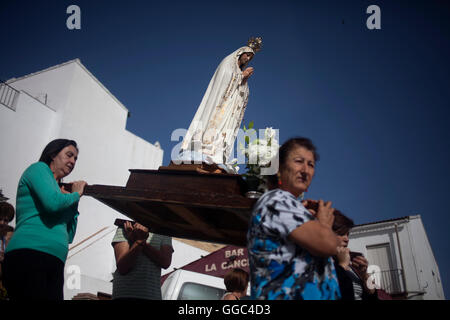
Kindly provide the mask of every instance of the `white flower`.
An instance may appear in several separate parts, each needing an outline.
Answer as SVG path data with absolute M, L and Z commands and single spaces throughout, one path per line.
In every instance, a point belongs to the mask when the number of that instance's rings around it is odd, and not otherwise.
M 248 164 L 256 164 L 260 166 L 265 166 L 269 164 L 273 157 L 275 157 L 278 151 L 279 146 L 277 140 L 272 140 L 269 147 L 269 142 L 264 139 L 256 139 L 250 143 L 246 151 L 248 158 Z
M 230 173 L 234 173 L 237 174 L 239 170 L 239 166 L 238 166 L 234 164 L 227 163 L 226 166 L 228 170 L 226 170 Z
M 279 146 L 275 139 L 273 140 L 270 146 L 266 143 L 262 145 L 260 145 L 259 152 L 259 164 L 262 166 L 270 165 L 269 164 L 274 156 L 275 157 L 278 151 Z
M 259 139 L 258 142 L 259 145 L 263 147 L 267 146 L 268 144 L 268 140 L 264 139 Z
M 265 139 L 269 141 L 275 137 L 276 133 L 276 131 L 271 127 L 267 127 L 265 130 L 264 136 L 265 134 Z
M 249 144 L 247 151 L 248 155 L 248 163 L 251 164 L 257 164 L 258 160 L 259 148 L 256 139 Z

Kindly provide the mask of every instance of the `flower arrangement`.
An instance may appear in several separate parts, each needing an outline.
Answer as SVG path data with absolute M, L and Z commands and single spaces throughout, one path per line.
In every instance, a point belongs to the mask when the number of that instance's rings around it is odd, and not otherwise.
M 241 151 L 245 156 L 245 161 L 247 172 L 243 176 L 246 181 L 250 191 L 264 192 L 267 190 L 266 181 L 261 173 L 261 169 L 270 167 L 272 158 L 276 156 L 279 148 L 279 144 L 276 138 L 276 131 L 271 127 L 267 127 L 264 131 L 264 138 L 256 138 L 250 141 L 250 136 L 256 133 L 254 127 L 254 123 L 253 121 L 249 123 L 248 128 L 244 127 L 243 129 L 245 133 L 245 145 L 240 144 Z

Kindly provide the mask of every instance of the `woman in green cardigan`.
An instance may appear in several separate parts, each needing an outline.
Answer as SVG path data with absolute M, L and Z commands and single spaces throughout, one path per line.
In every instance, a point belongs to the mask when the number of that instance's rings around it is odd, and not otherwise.
M 68 244 L 72 242 L 76 231 L 79 200 L 83 193 L 86 181 L 73 181 L 71 194 L 59 185 L 60 180 L 70 174 L 74 168 L 78 155 L 78 149 L 75 140 L 57 139 L 49 143 L 45 148 L 38 162 L 33 164 L 27 168 L 21 177 L 18 185 L 16 203 L 16 226 L 14 234 L 6 249 L 3 271 L 5 286 L 11 300 L 39 299 L 52 300 L 63 300 L 64 266 L 68 251 Z

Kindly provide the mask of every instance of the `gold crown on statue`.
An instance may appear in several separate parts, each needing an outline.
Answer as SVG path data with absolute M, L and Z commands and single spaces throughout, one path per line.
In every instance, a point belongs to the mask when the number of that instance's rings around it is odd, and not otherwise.
M 248 47 L 252 48 L 252 49 L 255 53 L 261 50 L 262 46 L 262 38 L 260 37 L 252 37 L 248 40 L 247 45 Z

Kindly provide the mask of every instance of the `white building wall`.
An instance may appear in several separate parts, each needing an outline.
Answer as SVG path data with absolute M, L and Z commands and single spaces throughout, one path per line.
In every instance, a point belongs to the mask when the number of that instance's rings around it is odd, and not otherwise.
M 409 231 L 412 236 L 411 239 L 413 251 L 413 255 L 415 256 L 417 271 L 420 287 L 425 292 L 424 299 L 431 300 L 440 299 L 445 299 L 442 282 L 441 281 L 439 269 L 435 259 L 434 254 L 427 237 L 423 223 L 419 215 L 417 216 L 410 217 Z
M 355 227 L 350 234 L 349 248 L 352 251 L 362 252 L 367 258 L 367 247 L 388 243 L 389 245 L 392 257 L 392 269 L 402 269 L 402 261 L 406 284 L 406 289 L 409 293 L 409 298 L 414 299 L 444 299 L 442 284 L 440 280 L 439 270 L 429 243 L 426 233 L 419 215 L 408 217 L 408 219 L 377 223 Z M 400 241 L 400 247 L 398 243 L 395 224 L 397 224 L 398 237 Z
M 203 256 L 207 256 L 210 252 L 197 248 L 191 246 L 180 241 L 174 240 L 172 242 L 174 253 L 171 265 L 167 269 L 163 270 L 161 274 L 164 275 L 175 270 L 184 266 L 203 257 Z
M 61 130 L 61 136 L 70 136 L 77 141 L 80 147 L 79 160 L 77 164 L 77 171 L 70 176 L 71 180 L 84 179 L 90 184 L 96 184 L 124 186 L 128 180 L 130 168 L 149 169 L 157 169 L 162 163 L 163 151 L 125 130 L 128 111 L 94 78 L 81 66 L 77 64 L 72 81 L 67 108 L 64 115 Z M 110 244 L 115 230 L 113 223 L 116 218 L 124 218 L 122 215 L 93 198 L 86 197 L 80 202 L 79 209 L 80 213 L 78 230 L 73 244 L 74 245 L 103 229 L 107 228 L 95 237 L 84 243 L 81 247 L 86 249 L 70 257 L 70 265 L 77 265 L 82 266 L 82 273 L 90 277 L 111 281 L 111 273 L 115 270 L 114 255 Z M 91 263 L 86 263 L 90 260 L 96 260 Z
M 74 170 L 64 181 L 86 180 L 90 185 L 96 184 L 124 186 L 128 180 L 130 168 L 143 169 L 156 169 L 162 164 L 163 150 L 125 130 L 128 111 L 77 59 L 21 78 L 8 81 L 9 85 L 17 90 L 22 90 L 18 98 L 15 111 L 0 104 L 0 147 L 2 151 L 0 155 L 0 187 L 14 206 L 18 180 L 26 167 L 37 161 L 46 144 L 56 138 L 66 138 L 76 140 L 81 152 Z M 114 220 L 122 215 L 91 197 L 85 196 L 80 200 L 79 209 L 80 213 L 76 235 L 69 252 L 66 268 L 76 265 L 81 272 L 81 288 L 70 290 L 65 285 L 65 298 L 69 299 L 78 292 L 90 292 L 95 294 L 95 286 L 101 283 L 98 292 L 110 288 L 111 273 L 115 270 L 114 254 L 110 243 L 115 232 Z
M 400 244 L 402 252 L 403 259 L 405 271 L 407 290 L 412 293 L 417 295 L 418 298 L 424 297 L 419 295 L 424 289 L 420 282 L 418 271 L 417 258 L 413 245 L 413 239 L 420 239 L 420 242 L 424 241 L 424 235 L 420 233 L 418 234 L 412 234 L 410 228 L 411 230 L 411 221 L 406 224 L 404 228 L 400 234 Z
M 16 110 L 14 111 L 0 104 L 0 145 L 2 152 L 0 152 L 0 187 L 6 197 L 11 198 L 7 201 L 15 206 L 18 181 L 24 170 L 30 165 L 38 160 L 45 146 L 50 140 L 54 133 L 57 117 L 56 112 L 44 105 L 24 91 L 20 91 L 15 106 Z
M 75 60 L 69 62 L 48 68 L 44 70 L 27 75 L 23 77 L 10 79 L 6 83 L 17 90 L 23 90 L 43 103 L 48 106 L 53 110 L 63 112 L 68 101 L 68 96 L 71 89 L 73 70 L 76 67 Z

